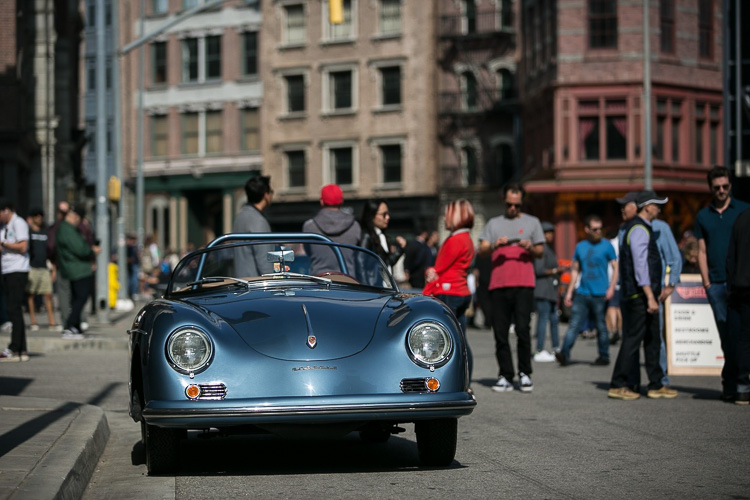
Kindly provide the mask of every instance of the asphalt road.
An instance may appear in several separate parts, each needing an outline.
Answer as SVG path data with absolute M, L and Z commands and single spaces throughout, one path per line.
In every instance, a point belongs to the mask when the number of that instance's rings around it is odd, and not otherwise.
M 54 398 L 98 405 L 106 411 L 111 431 L 110 440 L 84 499 L 323 498 L 445 498 L 453 495 L 468 498 L 750 498 L 750 408 L 720 402 L 718 377 L 673 377 L 672 385 L 681 392 L 676 400 L 614 401 L 605 397 L 612 368 L 590 365 L 596 356 L 594 340 L 579 340 L 573 351 L 573 364 L 562 369 L 554 363 L 535 363 L 533 377 L 535 388 L 533 394 L 491 392 L 497 370 L 491 331 L 470 330 L 469 336 L 475 357 L 474 389 L 479 403 L 473 415 L 460 419 L 458 451 L 452 467 L 432 470 L 419 465 L 413 428 L 381 445 L 364 444 L 354 434 L 337 440 L 316 439 L 294 440 L 265 436 L 188 440 L 181 449 L 182 467 L 178 476 L 148 477 L 138 427 L 127 415 L 127 352 L 102 350 L 54 352 L 34 357 L 31 362 L 14 365 L 13 387 L 2 387 L 2 393 Z

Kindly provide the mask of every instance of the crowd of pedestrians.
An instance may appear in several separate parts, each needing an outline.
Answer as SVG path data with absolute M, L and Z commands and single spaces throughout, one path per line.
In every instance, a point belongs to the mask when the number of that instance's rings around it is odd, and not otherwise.
M 391 216 L 386 199 L 366 199 L 359 217 L 344 207 L 343 189 L 332 183 L 320 189 L 320 210 L 302 225 L 301 231 L 323 235 L 335 242 L 360 246 L 376 253 L 408 289 L 441 299 L 453 312 L 464 332 L 468 324 L 493 330 L 499 379 L 491 386 L 495 392 L 533 392 L 533 361 L 571 365 L 573 348 L 581 330 L 596 330 L 598 354 L 593 365 L 610 365 L 610 347 L 622 340 L 613 369 L 608 397 L 630 401 L 641 397 L 640 352 L 643 348 L 648 384 L 647 397 L 672 399 L 679 394 L 669 384 L 664 326 L 664 304 L 685 272 L 699 274 L 714 316 L 724 355 L 722 399 L 740 404 L 750 404 L 750 265 L 745 257 L 750 250 L 750 205 L 732 198 L 729 170 L 716 166 L 707 175 L 712 201 L 697 214 L 695 226 L 678 245 L 668 224 L 657 217 L 669 200 L 652 191 L 633 191 L 617 199 L 623 219 L 617 234 L 606 234 L 602 217 L 591 213 L 582 221 L 585 238 L 576 245 L 570 268 L 561 265 L 554 248 L 555 223 L 543 221 L 524 211 L 524 188 L 518 183 L 508 183 L 502 191 L 505 212 L 487 221 L 475 245 L 471 236 L 475 212 L 469 200 L 459 199 L 446 203 L 443 221 L 448 237 L 439 245 L 437 230 L 422 226 L 411 240 L 387 234 Z M 95 256 L 100 250 L 82 207 L 59 202 L 54 225 L 45 230 L 42 210 L 31 210 L 26 220 L 16 214 L 11 202 L 0 200 L 0 262 L 3 266 L 0 294 L 0 327 L 11 332 L 11 343 L 0 354 L 0 361 L 24 361 L 28 359 L 23 307 L 28 307 L 31 331 L 38 330 L 38 308 L 44 305 L 49 329 L 61 331 L 63 338 L 82 338 L 85 327 L 85 306 L 94 291 Z M 166 282 L 179 257 L 171 250 L 162 251 L 151 236 L 139 250 L 134 234 L 126 237 L 128 296 L 135 301 Z M 245 185 L 247 202 L 236 216 L 231 230 L 236 233 L 269 233 L 273 230 L 264 213 L 272 204 L 273 192 L 269 176 L 253 175 Z M 266 256 L 267 248 L 257 246 L 236 248 L 235 260 L 241 274 L 256 275 L 272 271 Z M 328 269 L 333 254 L 322 253 L 320 246 L 308 245 L 304 249 L 309 255 L 312 274 Z M 559 327 L 560 304 L 570 308 L 568 327 L 561 344 Z M 536 348 L 532 350 L 531 317 L 536 310 Z M 517 371 L 511 349 L 511 333 L 516 334 Z M 54 316 L 53 286 L 60 312 L 60 323 Z M 560 277 L 569 270 L 570 280 L 563 290 Z M 544 350 L 549 327 L 550 350 Z

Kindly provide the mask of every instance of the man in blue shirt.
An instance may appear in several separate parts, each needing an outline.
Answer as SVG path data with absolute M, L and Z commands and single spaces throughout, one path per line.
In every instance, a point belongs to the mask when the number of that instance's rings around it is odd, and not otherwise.
M 609 336 L 605 321 L 605 302 L 613 297 L 617 280 L 617 256 L 611 243 L 602 237 L 603 223 L 598 215 L 589 215 L 585 221 L 585 231 L 588 238 L 576 244 L 571 270 L 571 279 L 564 300 L 567 306 L 572 307 L 571 316 L 562 349 L 554 355 L 561 366 L 566 366 L 570 359 L 570 352 L 575 342 L 579 329 L 590 315 L 594 315 L 597 332 L 599 357 L 594 361 L 595 365 L 605 366 L 609 364 Z M 573 299 L 573 291 L 580 275 L 580 283 Z M 612 268 L 612 277 L 608 276 L 608 267 Z
M 750 207 L 747 203 L 733 199 L 730 195 L 731 187 L 728 168 L 717 166 L 709 171 L 707 177 L 708 185 L 713 194 L 712 202 L 697 213 L 694 234 L 698 241 L 698 263 L 703 285 L 713 312 L 720 338 L 722 350 L 724 354 L 724 366 L 722 372 L 722 399 L 726 401 L 735 401 L 737 368 L 732 349 L 730 348 L 732 335 L 729 328 L 728 321 L 726 262 L 731 231 L 737 216 Z

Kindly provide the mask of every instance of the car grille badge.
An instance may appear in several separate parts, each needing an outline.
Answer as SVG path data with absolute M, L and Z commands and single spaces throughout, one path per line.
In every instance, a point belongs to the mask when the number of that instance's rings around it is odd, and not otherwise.
M 313 335 L 309 335 L 307 338 L 307 346 L 312 349 L 316 347 L 317 343 L 317 340 L 315 336 Z

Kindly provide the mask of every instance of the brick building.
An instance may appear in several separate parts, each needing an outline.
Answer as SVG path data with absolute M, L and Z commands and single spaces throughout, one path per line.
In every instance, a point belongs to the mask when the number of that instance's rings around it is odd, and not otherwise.
M 77 129 L 78 75 L 78 53 L 82 26 L 77 2 L 73 0 L 47 1 L 0 1 L 0 133 L 0 195 L 13 200 L 19 213 L 25 216 L 31 207 L 42 207 L 48 218 L 54 217 L 54 202 L 61 197 L 72 197 L 81 186 L 80 151 L 83 144 L 83 133 Z
M 138 162 L 138 50 L 144 50 L 143 137 L 143 164 L 145 195 L 145 235 L 152 235 L 162 248 L 184 250 L 191 244 L 199 246 L 230 230 L 233 218 L 244 200 L 243 186 L 251 174 L 262 169 L 260 151 L 260 109 L 263 93 L 259 70 L 259 32 L 261 28 L 261 12 L 256 2 L 228 0 L 221 5 L 194 15 L 162 33 L 145 45 L 122 58 L 123 166 L 135 178 Z M 195 0 L 158 0 L 146 3 L 143 33 L 148 34 L 168 23 L 183 11 L 198 4 Z M 120 2 L 120 27 L 122 46 L 140 37 L 140 13 L 133 10 L 130 3 Z
M 665 0 L 650 3 L 652 138 L 646 141 L 643 121 L 644 69 L 643 3 L 611 0 L 589 0 L 585 2 L 557 2 L 550 0 L 530 0 L 523 2 L 523 49 L 521 69 L 524 149 L 522 167 L 534 214 L 557 223 L 559 256 L 570 256 L 576 241 L 583 237 L 582 220 L 589 212 L 602 214 L 606 227 L 616 227 L 619 222 L 619 208 L 613 199 L 628 191 L 644 188 L 645 143 L 653 150 L 653 189 L 672 200 L 665 208 L 664 218 L 671 224 L 677 236 L 692 227 L 695 213 L 708 199 L 704 174 L 712 165 L 723 163 L 722 121 L 723 117 L 721 65 L 722 59 L 721 29 L 722 23 L 721 2 L 713 0 Z

